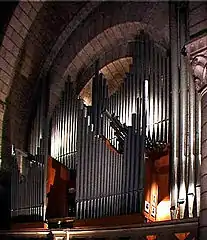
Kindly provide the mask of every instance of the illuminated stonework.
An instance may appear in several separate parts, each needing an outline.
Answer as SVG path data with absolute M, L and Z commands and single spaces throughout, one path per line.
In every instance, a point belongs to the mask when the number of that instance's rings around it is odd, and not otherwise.
M 201 183 L 200 190 L 200 220 L 199 239 L 206 239 L 207 229 L 207 208 L 206 210 L 207 203 L 206 180 L 205 176 L 207 172 L 207 163 L 206 159 L 207 159 L 206 147 L 205 143 L 207 139 L 207 117 L 206 119 L 207 110 L 206 105 L 207 107 L 207 34 L 197 39 L 186 45 L 187 54 L 189 58 L 191 66 L 192 75 L 193 75 L 196 88 L 201 94 L 200 103 L 201 125 L 200 131 L 201 133 L 201 138 L 200 142 L 201 146 L 201 159 L 200 182 Z
M 199 91 L 202 91 L 207 84 L 207 35 L 206 35 L 194 40 L 188 44 L 186 46 L 186 51 L 190 61 L 191 66 L 192 74 L 195 80 L 196 89 Z

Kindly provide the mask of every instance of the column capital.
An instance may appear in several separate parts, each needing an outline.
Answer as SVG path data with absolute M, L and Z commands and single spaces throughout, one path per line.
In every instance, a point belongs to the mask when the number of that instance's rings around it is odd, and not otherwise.
M 202 93 L 206 89 L 207 85 L 207 34 L 204 35 L 193 40 L 185 45 L 185 52 L 187 55 L 188 59 L 190 63 L 191 68 L 191 72 L 194 78 L 195 84 L 197 90 Z

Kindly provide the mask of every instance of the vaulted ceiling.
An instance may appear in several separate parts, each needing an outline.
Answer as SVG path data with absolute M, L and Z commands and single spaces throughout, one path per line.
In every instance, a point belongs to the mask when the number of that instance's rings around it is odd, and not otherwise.
M 100 73 L 102 73 L 107 82 L 109 93 L 110 96 L 121 84 L 122 83 L 125 76 L 125 73 L 129 72 L 130 65 L 132 64 L 132 57 L 124 57 L 126 58 L 121 58 L 109 63 L 102 68 L 100 69 Z M 80 97 L 83 99 L 85 104 L 87 105 L 91 105 L 92 101 L 92 77 L 86 84 L 80 93 Z
M 1 102 L 7 100 L 9 103 L 7 111 L 10 126 L 12 129 L 11 133 L 8 137 L 11 141 L 23 148 L 27 128 L 28 120 L 32 108 L 31 104 L 37 100 L 39 83 L 49 76 L 51 87 L 49 112 L 52 114 L 54 107 L 58 102 L 66 80 L 70 77 L 74 84 L 78 93 L 84 94 L 83 88 L 93 75 L 94 71 L 93 63 L 99 58 L 100 68 L 108 80 L 111 92 L 117 87 L 131 63 L 131 54 L 130 45 L 136 35 L 141 30 L 147 31 L 159 45 L 167 48 L 169 40 L 168 11 L 168 4 L 163 2 L 79 2 L 20 2 L 16 8 L 6 31 L 0 52 L 1 76 L 3 80 L 1 87 Z M 90 89 L 90 82 L 87 87 Z M 2 109 L 3 114 L 6 109 Z M 86 87 L 85 96 L 87 95 Z

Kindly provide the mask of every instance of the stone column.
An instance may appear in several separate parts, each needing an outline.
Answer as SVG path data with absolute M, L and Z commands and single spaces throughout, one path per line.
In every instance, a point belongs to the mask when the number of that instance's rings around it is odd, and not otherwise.
M 196 89 L 200 93 L 201 97 L 201 160 L 200 181 L 201 185 L 200 198 L 200 216 L 199 235 L 199 239 L 204 240 L 207 236 L 207 35 L 206 35 L 192 41 L 185 46 L 188 59 L 190 63 L 190 70 L 194 79 Z

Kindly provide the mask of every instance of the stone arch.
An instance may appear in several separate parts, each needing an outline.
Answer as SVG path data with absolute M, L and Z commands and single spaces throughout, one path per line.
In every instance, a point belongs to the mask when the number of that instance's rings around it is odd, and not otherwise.
M 12 82 L 14 77 L 17 64 L 19 60 L 20 53 L 25 40 L 32 24 L 35 19 L 37 14 L 40 10 L 43 5 L 43 2 L 20 2 L 15 9 L 7 27 L 0 49 L 0 108 L 0 139 L 2 139 L 2 133 L 3 121 L 5 109 L 5 102 L 8 95 L 10 91 Z M 0 146 L 0 153 L 1 151 L 1 144 Z M 1 160 L 0 163 L 1 165 Z
M 61 89 L 64 85 L 64 80 L 72 73 L 70 72 L 76 60 L 76 54 L 80 58 L 83 48 L 91 41 L 103 32 L 109 35 L 108 30 L 115 26 L 129 24 L 140 23 L 144 26 L 147 26 L 148 31 L 151 25 L 151 32 L 153 33 L 153 37 L 161 44 L 166 46 L 168 43 L 168 4 L 151 2 L 147 3 L 133 2 L 88 2 L 80 7 L 76 17 L 71 20 L 67 19 L 66 23 L 68 24 L 64 29 L 57 37 L 54 44 L 46 54 L 46 58 L 35 71 L 34 81 L 44 79 L 48 72 L 52 83 L 51 88 L 51 96 L 50 111 L 52 112 L 53 108 L 56 104 L 59 98 Z M 3 71 L 4 79 L 8 78 L 9 85 L 7 87 L 7 92 L 4 97 L 4 101 L 8 95 L 9 89 L 11 89 L 12 77 Z M 11 69 L 15 69 L 15 64 L 19 61 L 18 57 L 19 57 L 18 51 L 14 47 L 15 60 L 11 61 L 14 65 Z M 90 64 L 90 61 L 86 61 L 84 65 L 79 64 L 77 74 L 87 65 Z M 12 50 L 13 45 L 9 47 L 9 43 L 13 41 L 9 38 L 8 48 L 10 55 Z M 24 28 L 25 39 L 31 29 Z M 107 51 L 102 48 L 98 55 L 102 55 Z M 21 94 L 25 96 L 25 87 L 22 87 Z M 28 114 L 23 107 L 19 110 L 24 110 L 26 115 Z M 17 129 L 19 124 L 16 124 L 13 128 Z M 123 31 L 127 36 L 128 29 Z M 122 48 L 127 43 L 123 41 Z M 116 45 L 112 44 L 110 49 L 111 49 Z M 24 44 L 19 39 L 19 44 Z M 4 109 L 1 117 L 3 120 Z M 125 40 L 130 38 L 125 36 Z M 39 6 L 43 4 L 38 2 Z M 25 19 L 25 14 L 23 12 L 23 16 Z M 25 132 L 25 128 L 21 131 Z M 45 12 L 46 16 L 49 14 Z M 108 61 L 111 59 L 107 57 Z M 34 6 L 36 3 L 32 3 Z M 10 66 L 7 67 L 9 70 Z M 16 14 L 21 14 L 17 12 Z
M 110 50 L 118 43 L 115 41 L 123 40 L 123 44 L 130 40 L 135 32 L 139 29 L 144 29 L 151 34 L 154 40 L 166 47 L 168 46 L 168 4 L 164 3 L 150 2 L 146 3 L 128 2 L 121 2 L 111 3 L 107 3 L 103 3 L 98 6 L 92 16 L 86 19 L 85 23 L 80 26 L 68 39 L 57 55 L 50 70 L 51 87 L 50 104 L 50 115 L 53 111 L 54 107 L 57 103 L 59 99 L 60 93 L 63 89 L 65 80 L 71 75 L 74 81 L 79 71 L 91 63 L 90 59 L 94 56 L 101 56 L 108 50 L 100 46 L 100 40 L 103 46 L 107 46 Z M 122 26 L 122 33 L 120 33 L 120 26 Z M 115 30 L 115 34 L 111 33 Z
M 118 59 L 123 57 L 132 56 L 132 52 L 133 44 L 135 38 L 139 33 L 139 32 L 143 30 L 149 34 L 153 39 L 153 31 L 151 27 L 141 23 L 137 22 L 126 22 L 126 23 L 113 26 L 112 28 L 104 30 L 101 34 L 98 35 L 93 39 L 80 51 L 69 65 L 67 69 L 64 77 L 68 75 L 74 80 L 77 80 L 79 86 L 83 86 L 86 82 L 85 81 L 90 78 L 94 74 L 92 69 L 98 55 L 100 68 L 102 68 L 106 65 Z M 93 47 L 92 46 L 99 44 L 100 48 L 96 49 L 93 48 L 93 52 L 89 55 L 85 54 L 90 50 L 87 50 Z M 80 58 L 85 55 L 85 62 L 80 62 L 79 68 L 73 67 L 77 65 Z M 128 29 L 127 35 L 123 35 L 123 31 L 120 29 Z M 110 36 L 111 33 L 114 36 Z M 159 46 L 162 48 L 164 46 Z M 79 76 L 82 75 L 82 77 Z
M 1 90 L 2 90 L 0 98 L 4 102 L 6 97 L 7 97 L 12 80 L 15 71 L 16 63 L 18 60 L 19 54 L 23 45 L 24 41 L 37 14 L 40 10 L 43 4 L 42 2 L 33 3 L 31 2 L 20 2 L 15 9 L 11 19 L 5 33 L 2 44 L 0 48 L 0 55 L 1 67 L 0 71 L 1 85 Z
M 12 121 L 13 136 L 9 138 L 14 140 L 10 141 L 19 145 L 17 146 L 22 149 L 25 145 L 25 137 L 27 130 L 28 119 L 31 113 L 31 105 L 35 103 L 36 99 L 35 94 L 38 90 L 38 79 L 41 81 L 44 77 L 45 69 L 48 69 L 52 60 L 65 40 L 66 36 L 68 37 L 73 31 L 98 3 L 96 2 L 89 4 L 85 4 L 85 2 L 62 3 L 58 4 L 50 2 L 45 2 L 39 10 L 37 16 L 32 23 L 30 29 L 27 29 L 27 34 L 22 42 L 21 48 L 16 57 L 14 68 L 14 73 L 11 79 L 8 92 L 6 97 L 13 104 L 7 105 L 10 109 L 10 121 Z M 80 14 L 84 15 L 80 20 Z M 17 101 L 21 103 L 16 104 Z M 46 18 L 49 21 L 45 21 Z M 42 66 L 44 67 L 44 72 L 43 70 Z M 17 18 L 15 14 L 15 19 Z M 3 113 L 2 118 L 3 120 Z

